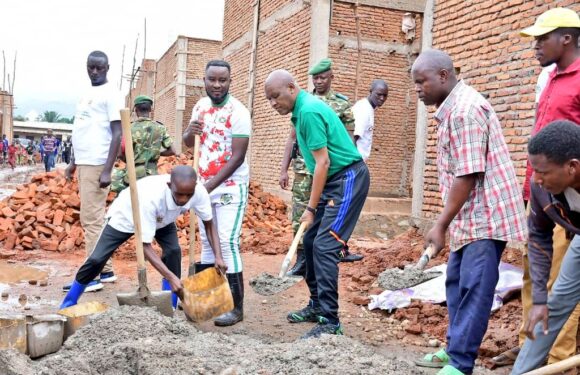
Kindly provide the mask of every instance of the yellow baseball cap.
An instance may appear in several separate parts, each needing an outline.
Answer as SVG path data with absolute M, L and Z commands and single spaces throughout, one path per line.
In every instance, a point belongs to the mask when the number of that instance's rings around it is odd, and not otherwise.
M 575 28 L 580 28 L 580 18 L 576 12 L 570 9 L 564 8 L 553 8 L 540 15 L 533 26 L 526 28 L 519 33 L 524 36 L 540 36 L 549 33 L 558 28 L 568 27 Z

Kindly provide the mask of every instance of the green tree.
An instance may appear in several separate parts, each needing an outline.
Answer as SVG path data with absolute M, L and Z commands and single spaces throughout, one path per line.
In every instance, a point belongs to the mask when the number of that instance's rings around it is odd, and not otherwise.
M 39 118 L 40 121 L 51 123 L 57 123 L 62 118 L 61 114 L 55 111 L 44 111 L 44 112 Z
M 57 121 L 58 123 L 62 123 L 73 124 L 74 120 L 74 116 L 71 118 L 63 117 L 58 119 Z
M 18 115 L 14 117 L 14 120 L 17 121 L 24 121 L 22 122 L 28 121 L 28 118 L 21 115 Z

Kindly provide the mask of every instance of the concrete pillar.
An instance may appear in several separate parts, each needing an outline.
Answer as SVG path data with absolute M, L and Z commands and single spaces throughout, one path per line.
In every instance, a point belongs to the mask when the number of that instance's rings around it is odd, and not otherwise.
M 311 17 L 310 40 L 309 67 L 324 58 L 328 57 L 331 7 L 331 0 L 311 0 Z M 311 92 L 314 88 L 312 81 L 309 78 L 308 85 L 308 91 Z
M 176 83 L 175 87 L 176 97 L 175 136 L 174 134 L 175 144 L 174 142 L 175 149 L 178 154 L 182 152 L 182 147 L 183 145 L 181 140 L 184 129 L 183 124 L 186 99 L 187 71 L 187 38 L 179 37 L 177 42 L 176 61 Z
M 412 208 L 412 216 L 416 218 L 422 217 L 422 212 L 424 185 L 424 174 L 426 155 L 426 142 L 427 134 L 428 114 L 425 105 L 420 101 L 418 101 L 417 108 L 416 136 L 413 172 L 413 185 Z M 434 8 L 434 0 L 426 0 L 423 20 L 422 39 L 422 50 L 431 48 L 433 39 L 432 35 Z

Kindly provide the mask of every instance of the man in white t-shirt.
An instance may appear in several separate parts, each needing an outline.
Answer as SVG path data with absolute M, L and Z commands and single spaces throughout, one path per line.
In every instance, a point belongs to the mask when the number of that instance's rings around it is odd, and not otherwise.
M 355 126 L 354 135 L 356 147 L 366 163 L 371 153 L 374 124 L 374 113 L 376 109 L 382 106 L 388 97 L 388 84 L 383 80 L 377 79 L 372 82 L 370 90 L 369 96 L 360 100 L 351 108 L 355 119 Z
M 80 216 L 81 224 L 84 230 L 85 246 L 87 256 L 91 254 L 104 223 L 104 215 L 111 177 L 112 170 L 120 148 L 121 134 L 120 109 L 124 107 L 123 98 L 116 88 L 107 82 L 107 74 L 109 67 L 107 55 L 100 51 L 94 51 L 89 54 L 87 61 L 87 72 L 91 82 L 91 86 L 77 105 L 72 134 L 73 154 L 71 160 L 65 172 L 68 180 L 78 171 L 80 201 Z M 100 277 L 88 284 L 87 291 L 102 289 L 102 282 L 112 282 L 116 280 L 110 260 L 102 270 Z M 62 288 L 66 291 L 70 286 Z
M 142 232 L 142 239 L 145 257 L 163 277 L 163 289 L 173 291 L 173 308 L 177 306 L 177 297 L 182 296 L 183 286 L 181 279 L 181 248 L 179 244 L 175 222 L 179 215 L 193 209 L 203 225 L 206 233 L 208 233 L 210 246 L 215 256 L 215 266 L 221 273 L 227 270 L 221 255 L 219 238 L 214 224 L 209 194 L 202 184 L 197 184 L 197 175 L 191 166 L 176 166 L 170 175 L 159 175 L 144 177 L 137 182 Z M 101 271 L 116 249 L 134 235 L 134 223 L 132 214 L 130 189 L 124 189 L 112 204 L 106 216 L 107 223 L 97 239 L 95 249 L 78 271 L 74 281 L 60 308 L 65 308 L 76 304 L 87 286 Z M 153 238 L 162 247 L 162 258 L 158 257 L 152 246 Z
M 198 172 L 201 181 L 209 192 L 213 208 L 224 260 L 228 268 L 227 276 L 234 300 L 234 310 L 215 319 L 214 323 L 219 326 L 231 326 L 243 320 L 243 300 L 244 296 L 242 260 L 240 254 L 240 239 L 242 224 L 247 202 L 249 175 L 249 167 L 245 160 L 251 129 L 250 113 L 242 103 L 228 93 L 231 80 L 229 64 L 222 60 L 212 60 L 206 65 L 204 81 L 207 96 L 199 100 L 193 108 L 191 120 L 183 136 L 183 141 L 189 148 L 195 144 L 195 134 L 200 135 L 199 165 Z M 211 250 L 205 230 L 199 226 L 202 244 L 201 267 L 209 267 L 214 261 L 214 254 Z

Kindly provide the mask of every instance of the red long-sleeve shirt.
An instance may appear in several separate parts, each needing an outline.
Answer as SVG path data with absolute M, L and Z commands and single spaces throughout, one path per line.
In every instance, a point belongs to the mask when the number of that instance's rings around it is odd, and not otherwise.
M 546 86 L 541 95 L 538 105 L 536 116 L 536 121 L 532 133 L 533 136 L 550 123 L 557 120 L 568 120 L 580 125 L 580 57 L 563 72 L 558 72 L 557 68 L 553 70 Z M 528 159 L 526 174 L 523 191 L 524 200 L 530 200 L 530 180 L 533 172 Z

